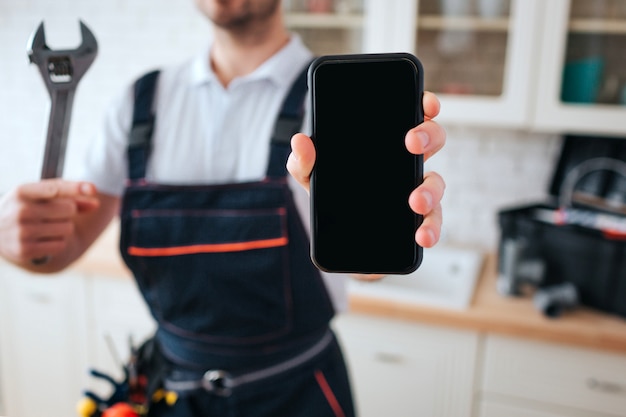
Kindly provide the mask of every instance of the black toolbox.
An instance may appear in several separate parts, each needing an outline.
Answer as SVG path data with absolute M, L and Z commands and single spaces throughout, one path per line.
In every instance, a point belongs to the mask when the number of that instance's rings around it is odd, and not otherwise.
M 498 251 L 498 289 L 501 294 L 515 296 L 524 295 L 529 287 L 534 290 L 536 306 L 548 315 L 557 316 L 563 308 L 577 303 L 626 318 L 626 139 L 573 136 L 565 136 L 563 140 L 561 153 L 553 175 L 548 197 L 545 201 L 501 210 L 498 215 L 501 236 Z M 540 293 L 543 297 L 542 306 L 537 305 Z

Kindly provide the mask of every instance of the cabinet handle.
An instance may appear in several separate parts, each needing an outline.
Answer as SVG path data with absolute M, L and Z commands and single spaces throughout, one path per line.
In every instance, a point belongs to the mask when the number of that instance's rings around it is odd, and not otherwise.
M 376 352 L 374 356 L 374 359 L 379 362 L 394 364 L 400 364 L 405 362 L 405 358 L 400 354 L 393 353 L 389 352 Z
M 587 387 L 592 390 L 608 394 L 615 394 L 622 395 L 626 394 L 626 388 L 622 385 L 616 382 L 599 380 L 595 378 L 588 378 L 586 382 L 587 382 Z

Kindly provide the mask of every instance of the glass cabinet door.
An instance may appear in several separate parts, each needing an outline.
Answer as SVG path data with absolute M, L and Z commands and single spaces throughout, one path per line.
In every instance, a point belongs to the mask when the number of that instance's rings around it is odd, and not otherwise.
M 423 0 L 419 3 L 415 41 L 416 52 L 428 67 L 428 83 L 431 90 L 437 93 L 496 97 L 501 95 L 503 90 L 510 16 L 510 0 L 482 0 L 475 2 L 464 0 Z
M 317 55 L 358 53 L 363 51 L 364 0 L 283 0 L 283 4 L 287 26 L 294 32 L 298 33 L 302 38 L 305 44 Z
M 412 52 L 423 62 L 425 88 L 438 94 L 442 103 L 441 122 L 504 127 L 527 127 L 531 116 L 529 103 L 537 36 L 537 4 L 545 0 L 284 0 L 285 16 L 290 29 L 300 34 L 305 42 L 317 55 L 351 53 Z
M 541 56 L 542 68 L 538 83 L 538 97 L 536 109 L 535 124 L 538 128 L 566 133 L 584 133 L 626 137 L 626 0 L 551 0 L 544 5 L 544 26 L 545 40 Z
M 426 89 L 439 94 L 442 104 L 441 121 L 469 125 L 516 127 L 527 126 L 530 119 L 529 103 L 531 89 L 533 57 L 537 32 L 537 3 L 532 0 L 418 0 L 415 12 L 415 23 L 411 35 L 415 53 L 424 65 Z
M 626 105 L 626 0 L 573 0 L 570 6 L 568 27 L 560 98 L 565 103 Z

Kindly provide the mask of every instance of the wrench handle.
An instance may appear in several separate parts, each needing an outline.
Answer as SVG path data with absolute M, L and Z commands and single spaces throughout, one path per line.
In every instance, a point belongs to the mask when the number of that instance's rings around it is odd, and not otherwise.
M 63 171 L 67 141 L 75 91 L 74 87 L 67 89 L 55 89 L 50 92 L 51 104 L 47 135 L 41 174 L 41 179 L 54 178 L 61 178 Z

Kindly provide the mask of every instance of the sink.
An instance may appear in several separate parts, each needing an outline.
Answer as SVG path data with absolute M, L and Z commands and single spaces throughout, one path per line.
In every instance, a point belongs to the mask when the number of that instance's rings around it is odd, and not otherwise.
M 415 272 L 405 275 L 390 275 L 378 281 L 369 282 L 365 281 L 349 280 L 348 289 L 350 294 L 367 296 L 373 298 L 461 310 L 465 309 L 470 305 L 476 283 L 481 271 L 484 256 L 480 251 L 455 247 L 443 246 L 424 250 L 422 265 Z

